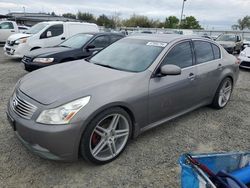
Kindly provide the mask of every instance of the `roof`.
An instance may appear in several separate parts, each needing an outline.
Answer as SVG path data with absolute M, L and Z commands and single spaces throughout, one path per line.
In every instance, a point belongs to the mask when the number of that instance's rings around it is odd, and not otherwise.
M 128 38 L 137 39 L 146 40 L 157 41 L 161 42 L 170 43 L 172 41 L 179 39 L 195 39 L 193 38 L 206 39 L 198 36 L 186 35 L 170 34 L 142 34 L 140 35 L 135 35 L 127 37 Z

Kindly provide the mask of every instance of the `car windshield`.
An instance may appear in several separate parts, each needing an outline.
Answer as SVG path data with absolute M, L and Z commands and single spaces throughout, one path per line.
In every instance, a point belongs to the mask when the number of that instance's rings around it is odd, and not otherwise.
M 231 41 L 235 42 L 236 40 L 236 39 L 235 35 L 222 35 L 220 36 L 215 40 L 220 41 Z
M 88 34 L 78 34 L 74 36 L 61 43 L 59 46 L 62 46 L 72 48 L 80 48 L 88 42 L 93 36 L 94 35 Z
M 35 34 L 42 30 L 43 29 L 49 24 L 46 23 L 39 23 L 33 26 L 25 32 L 28 34 Z
M 132 72 L 140 72 L 146 70 L 153 62 L 158 56 L 167 44 L 168 43 L 157 42 L 153 42 L 144 40 L 134 39 L 122 39 L 106 48 L 99 53 L 92 57 L 89 61 L 96 64 L 110 68 L 127 71 Z
M 250 41 L 250 37 L 245 37 L 244 40 L 246 41 Z

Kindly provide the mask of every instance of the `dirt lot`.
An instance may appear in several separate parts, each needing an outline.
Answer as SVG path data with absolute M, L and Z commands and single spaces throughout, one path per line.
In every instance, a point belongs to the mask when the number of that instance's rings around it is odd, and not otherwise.
M 9 59 L 4 56 L 2 48 L 0 50 L 0 183 L 1 187 L 108 187 L 179 187 L 179 175 L 178 158 L 182 153 L 192 151 L 201 152 L 243 150 L 249 150 L 250 136 L 250 71 L 241 71 L 239 80 L 229 104 L 225 109 L 218 111 L 205 107 L 197 110 L 159 127 L 147 132 L 130 142 L 124 153 L 115 161 L 109 164 L 102 166 L 96 166 L 89 164 L 82 160 L 72 163 L 68 163 L 56 162 L 42 159 L 32 154 L 24 148 L 14 135 L 13 131 L 6 119 L 5 113 L 7 101 L 17 80 L 27 73 L 23 68 L 21 63 Z

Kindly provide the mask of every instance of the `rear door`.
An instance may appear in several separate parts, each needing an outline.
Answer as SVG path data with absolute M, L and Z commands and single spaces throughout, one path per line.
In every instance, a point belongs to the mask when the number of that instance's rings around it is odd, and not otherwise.
M 173 46 L 173 47 L 167 54 L 163 60 L 159 68 L 163 65 L 168 64 L 173 64 L 178 66 L 182 68 L 182 71 L 180 75 L 159 77 L 155 76 L 150 79 L 149 88 L 149 123 L 153 123 L 181 113 L 193 107 L 197 104 L 196 96 L 197 92 L 197 84 L 196 78 L 197 70 L 195 66 L 193 66 L 194 62 L 194 57 L 192 48 L 191 41 L 183 41 Z
M 0 42 L 5 42 L 10 35 L 15 33 L 16 32 L 14 26 L 12 22 L 1 22 L 0 25 Z
M 198 40 L 194 40 L 193 42 L 195 51 L 197 68 L 198 91 L 199 95 L 197 96 L 199 99 L 200 103 L 201 103 L 209 99 L 214 95 L 220 80 L 220 75 L 223 69 L 223 64 L 221 58 L 221 53 L 219 48 L 216 44 L 206 41 Z

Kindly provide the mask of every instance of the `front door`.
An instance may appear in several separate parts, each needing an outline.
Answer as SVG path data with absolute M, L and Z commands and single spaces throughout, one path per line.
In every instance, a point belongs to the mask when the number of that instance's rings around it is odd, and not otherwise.
M 193 53 L 192 46 L 190 41 L 185 41 L 175 45 L 169 52 L 164 59 L 161 64 L 161 66 L 165 64 L 173 64 L 179 66 L 182 70 L 181 74 L 172 76 L 156 77 L 151 78 L 149 85 L 149 107 L 148 105 L 149 113 L 149 123 L 154 123 L 161 120 L 174 116 L 187 110 L 197 105 L 196 95 L 197 89 L 196 77 L 197 71 L 196 66 L 193 66 L 194 58 Z

